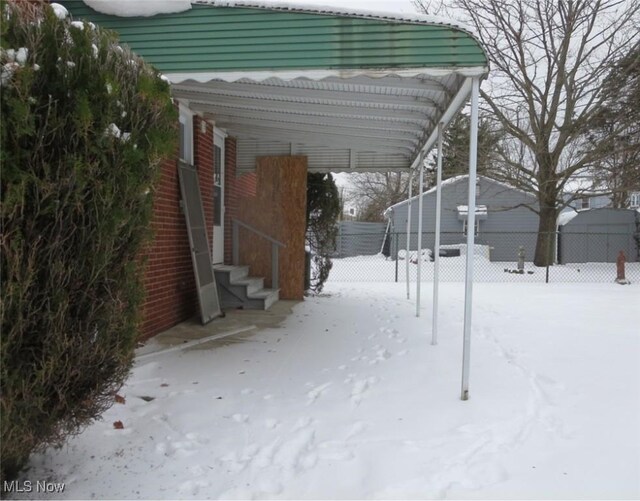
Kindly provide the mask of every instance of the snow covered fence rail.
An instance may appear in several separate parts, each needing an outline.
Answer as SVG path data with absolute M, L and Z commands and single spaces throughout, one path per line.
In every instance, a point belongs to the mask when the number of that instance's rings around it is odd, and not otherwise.
M 553 247 L 549 252 L 552 257 L 552 265 L 544 268 L 533 264 L 538 233 L 484 233 L 479 231 L 476 236 L 474 282 L 575 282 L 600 283 L 613 282 L 616 278 L 616 259 L 621 249 L 626 256 L 626 278 L 633 284 L 640 284 L 640 262 L 637 234 L 605 232 L 587 233 L 556 234 Z M 423 233 L 423 247 L 419 253 L 416 247 L 417 235 L 413 234 L 410 239 L 411 249 L 408 253 L 405 248 L 406 232 L 388 233 L 379 253 L 346 257 L 334 256 L 329 281 L 338 282 L 401 282 L 406 280 L 406 268 L 405 259 L 409 259 L 409 280 L 416 281 L 418 256 L 423 260 L 422 281 L 432 281 L 434 272 L 433 257 L 434 233 Z M 461 232 L 447 232 L 441 234 L 440 261 L 440 280 L 447 282 L 463 282 L 465 277 L 466 236 Z M 357 249 L 362 235 L 343 235 L 342 240 L 352 239 L 350 246 Z

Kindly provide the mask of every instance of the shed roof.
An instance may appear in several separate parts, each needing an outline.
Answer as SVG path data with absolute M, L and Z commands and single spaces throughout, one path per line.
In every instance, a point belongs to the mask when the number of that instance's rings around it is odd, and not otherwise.
M 477 176 L 476 182 L 484 181 L 498 185 L 506 189 L 519 192 L 535 200 L 536 196 L 532 194 L 519 189 L 506 183 L 489 178 L 485 176 Z M 463 181 L 467 182 L 469 177 L 468 175 L 458 175 L 446 179 L 442 181 L 441 186 L 443 188 L 456 184 Z M 397 203 L 385 209 L 383 214 L 386 218 L 392 210 L 409 203 L 409 201 L 418 201 L 419 193 L 406 200 Z M 421 194 L 424 196 L 432 194 L 436 192 L 437 186 L 432 187 Z
M 118 32 L 121 40 L 170 79 L 175 97 L 186 102 L 194 110 L 208 116 L 238 139 L 238 170 L 252 170 L 258 155 L 306 154 L 310 171 L 362 171 L 406 169 L 417 163 L 421 154 L 435 143 L 437 123 L 448 121 L 466 101 L 471 87 L 469 77 L 487 75 L 488 65 L 486 54 L 474 36 L 465 28 L 449 21 L 426 16 L 411 16 L 291 4 L 275 5 L 248 1 L 192 0 L 192 9 L 181 12 L 145 17 L 117 17 L 96 12 L 79 0 L 62 1 L 75 18 L 84 18 Z

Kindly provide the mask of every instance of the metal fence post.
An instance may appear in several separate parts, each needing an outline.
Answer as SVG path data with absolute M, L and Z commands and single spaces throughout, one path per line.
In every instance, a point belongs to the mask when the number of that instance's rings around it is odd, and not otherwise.
M 398 234 L 395 234 L 394 238 L 395 244 L 395 281 L 397 284 L 398 280 L 398 266 L 399 262 L 398 255 Z
M 549 268 L 552 255 L 551 250 L 551 237 L 552 239 L 551 233 L 547 233 L 548 246 L 547 253 L 547 257 L 546 262 L 547 260 L 546 270 L 545 283 L 549 283 Z

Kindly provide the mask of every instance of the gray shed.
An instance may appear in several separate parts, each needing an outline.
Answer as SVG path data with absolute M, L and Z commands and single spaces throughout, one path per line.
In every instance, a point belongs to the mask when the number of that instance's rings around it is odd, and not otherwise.
M 538 205 L 535 196 L 500 182 L 479 175 L 476 187 L 477 202 L 476 219 L 476 244 L 489 246 L 491 261 L 516 261 L 519 247 L 524 246 L 527 260 L 531 260 L 535 249 L 539 219 L 534 211 Z M 462 244 L 466 242 L 466 227 L 468 191 L 468 175 L 450 178 L 442 182 L 441 245 Z M 423 234 L 422 247 L 433 249 L 435 241 L 435 222 L 436 188 L 423 192 Z M 407 200 L 387 208 L 384 214 L 391 222 L 393 237 L 398 239 L 398 249 L 406 249 L 406 227 L 409 204 Z M 411 250 L 417 249 L 418 215 L 418 196 L 414 196 L 411 205 Z M 392 242 L 391 249 L 396 249 L 396 243 Z
M 636 210 L 626 209 L 598 208 L 600 209 L 589 209 L 576 212 L 566 212 L 560 215 L 559 221 L 558 260 L 560 264 L 595 262 L 615 262 L 620 250 L 623 250 L 628 261 L 639 261 L 638 237 L 638 231 L 640 224 L 640 215 Z

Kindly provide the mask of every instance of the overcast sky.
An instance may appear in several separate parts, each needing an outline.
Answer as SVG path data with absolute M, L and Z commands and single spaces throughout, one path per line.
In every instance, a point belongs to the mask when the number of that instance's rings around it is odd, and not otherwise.
M 417 11 L 411 0 L 291 0 L 292 3 L 303 4 L 332 6 L 346 8 L 352 7 L 357 9 L 366 10 L 376 10 L 406 13 L 415 13 Z M 262 0 L 266 3 L 278 4 L 278 0 Z

